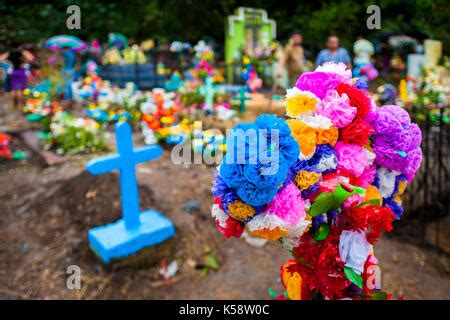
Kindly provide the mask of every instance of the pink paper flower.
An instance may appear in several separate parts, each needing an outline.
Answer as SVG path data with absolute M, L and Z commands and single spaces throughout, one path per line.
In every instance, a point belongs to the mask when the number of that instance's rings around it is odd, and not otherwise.
M 301 196 L 300 190 L 291 182 L 280 192 L 276 195 L 274 199 L 269 203 L 267 211 L 271 212 L 277 216 L 284 221 L 290 224 L 295 224 L 301 219 L 305 218 L 306 214 L 304 210 L 304 201 Z
M 366 167 L 370 164 L 369 163 L 366 153 L 362 147 L 357 145 L 351 144 L 347 144 L 339 141 L 335 145 L 335 150 L 337 154 L 338 160 L 338 164 L 337 168 L 342 168 L 352 173 L 356 177 L 361 175 Z
M 307 72 L 302 74 L 297 81 L 296 86 L 299 90 L 309 91 L 315 94 L 318 98 L 323 99 L 326 95 L 327 91 L 335 89 L 341 81 L 340 76 L 336 74 L 325 72 L 319 72 Z
M 350 107 L 348 96 L 344 94 L 341 96 L 334 90 L 329 90 L 326 95 L 317 109 L 317 113 L 322 115 L 330 119 L 335 127 L 342 128 L 350 124 L 353 120 L 356 114 L 357 110 L 355 107 Z

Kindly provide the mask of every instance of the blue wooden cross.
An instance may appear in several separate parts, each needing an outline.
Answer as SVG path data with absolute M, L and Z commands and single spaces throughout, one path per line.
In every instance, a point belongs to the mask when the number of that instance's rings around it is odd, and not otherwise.
M 207 76 L 205 80 L 205 85 L 201 87 L 200 88 L 200 94 L 203 94 L 205 97 L 205 109 L 210 111 L 213 109 L 213 105 L 214 89 L 211 77 Z
M 145 247 L 154 245 L 174 236 L 175 230 L 173 223 L 156 211 L 148 210 L 140 213 L 138 189 L 135 170 L 135 165 L 161 157 L 162 151 L 161 147 L 156 145 L 133 149 L 132 132 L 130 125 L 126 122 L 118 122 L 115 127 L 118 154 L 103 157 L 91 160 L 86 165 L 87 170 L 94 175 L 103 174 L 115 170 L 120 170 L 120 182 L 122 213 L 123 218 L 112 224 L 91 229 L 88 233 L 89 244 L 94 251 L 106 264 L 113 259 L 122 258 L 135 253 Z
M 246 93 L 246 89 L 243 85 L 239 90 L 239 97 L 233 97 L 232 100 L 235 101 L 239 101 L 239 112 L 241 113 L 245 112 L 246 108 L 246 100 L 251 100 L 251 98 L 247 97 Z

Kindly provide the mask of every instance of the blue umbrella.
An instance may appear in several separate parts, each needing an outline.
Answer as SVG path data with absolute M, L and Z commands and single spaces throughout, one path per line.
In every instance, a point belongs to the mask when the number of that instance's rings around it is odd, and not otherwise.
M 85 42 L 78 38 L 74 36 L 68 35 L 58 35 L 52 37 L 47 40 L 45 44 L 46 48 L 49 48 L 55 50 L 66 48 L 79 51 L 83 50 L 87 48 L 87 44 Z

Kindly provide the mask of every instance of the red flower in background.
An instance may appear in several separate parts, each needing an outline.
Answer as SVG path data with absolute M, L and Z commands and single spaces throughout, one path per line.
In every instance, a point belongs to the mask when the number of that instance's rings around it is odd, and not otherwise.
M 1 132 L 0 133 L 0 156 L 2 156 L 8 159 L 12 159 L 12 155 L 8 146 L 11 139 L 11 137 L 5 133 Z

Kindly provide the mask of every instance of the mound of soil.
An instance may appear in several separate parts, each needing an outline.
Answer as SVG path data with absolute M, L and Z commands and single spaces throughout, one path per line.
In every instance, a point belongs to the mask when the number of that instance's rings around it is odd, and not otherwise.
M 119 182 L 118 175 L 112 173 L 98 176 L 93 176 L 84 171 L 80 174 L 61 180 L 44 183 L 38 187 L 39 181 L 22 185 L 19 191 L 9 192 L 0 196 L 0 270 L 0 292 L 12 298 L 13 288 L 15 297 L 22 298 L 44 297 L 57 298 L 95 298 L 99 297 L 106 298 L 131 297 L 127 289 L 125 293 L 126 282 L 135 277 L 141 277 L 142 281 L 132 283 L 148 288 L 165 285 L 159 272 L 161 263 L 151 268 L 104 266 L 88 247 L 87 233 L 90 228 L 114 222 L 121 217 Z M 165 258 L 167 264 L 176 259 L 179 264 L 188 261 L 179 267 L 190 269 L 194 272 L 196 261 L 201 261 L 204 254 L 204 244 L 208 242 L 208 236 L 197 232 L 188 232 L 178 229 L 172 253 Z M 81 268 L 83 285 L 81 290 L 70 292 L 66 285 L 67 277 L 66 270 L 69 265 L 77 265 Z M 164 213 L 164 208 L 159 208 L 154 198 L 154 193 L 147 186 L 139 186 L 141 208 L 152 208 Z M 146 288 L 136 288 L 140 298 Z

